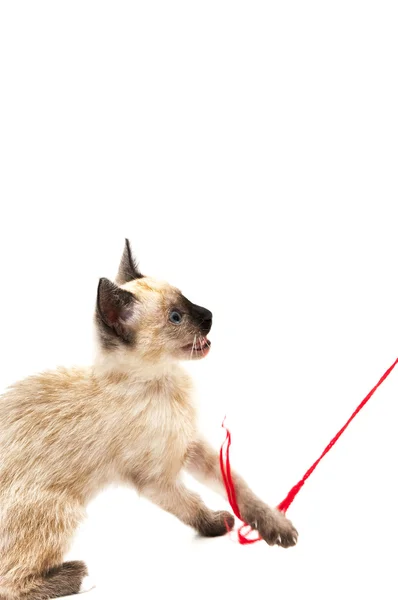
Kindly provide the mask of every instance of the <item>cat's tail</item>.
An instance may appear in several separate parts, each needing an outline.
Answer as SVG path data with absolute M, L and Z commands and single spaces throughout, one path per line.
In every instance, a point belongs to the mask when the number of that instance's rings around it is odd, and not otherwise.
M 7 585 L 7 577 L 0 577 L 0 600 L 14 600 L 22 597 L 26 600 L 46 600 L 50 598 L 59 598 L 65 596 L 74 595 L 88 590 L 84 584 L 87 573 L 87 568 L 84 562 L 80 561 L 69 561 L 52 568 L 46 574 L 29 579 L 29 582 L 18 582 L 14 580 Z

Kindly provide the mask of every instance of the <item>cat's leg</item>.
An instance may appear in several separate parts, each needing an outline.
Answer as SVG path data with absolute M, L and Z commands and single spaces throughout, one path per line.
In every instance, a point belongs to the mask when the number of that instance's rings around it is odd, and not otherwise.
M 82 506 L 76 501 L 54 494 L 37 493 L 34 498 L 26 498 L 10 499 L 3 513 L 3 517 L 0 527 L 0 546 L 4 546 L 0 558 L 0 600 L 46 600 L 79 593 L 87 573 L 86 565 L 80 561 L 63 562 L 63 557 L 68 550 L 74 533 L 84 514 Z
M 184 523 L 192 527 L 201 535 L 207 537 L 214 537 L 223 535 L 234 526 L 234 518 L 228 511 L 212 511 L 206 506 L 200 496 L 189 490 L 181 483 L 181 482 L 178 481 L 158 486 L 149 486 L 141 490 L 146 497 L 166 511 L 174 515 Z
M 245 481 L 234 471 L 232 474 L 237 500 L 241 515 L 245 522 L 258 531 L 261 537 L 270 545 L 276 544 L 285 547 L 293 546 L 297 543 L 298 533 L 290 521 L 286 518 L 284 514 L 261 501 L 251 490 Z M 225 497 L 226 493 L 221 473 L 218 453 L 205 441 L 200 439 L 192 443 L 189 448 L 185 467 L 196 479 L 207 485 Z

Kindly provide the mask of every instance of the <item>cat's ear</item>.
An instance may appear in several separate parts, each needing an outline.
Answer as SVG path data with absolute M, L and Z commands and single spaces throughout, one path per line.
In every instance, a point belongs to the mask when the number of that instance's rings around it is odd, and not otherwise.
M 101 339 L 105 346 L 110 347 L 117 345 L 118 341 L 130 344 L 134 338 L 134 333 L 132 329 L 128 324 L 128 320 L 132 316 L 136 299 L 134 295 L 126 290 L 120 288 L 109 280 L 105 278 L 101 278 L 98 285 L 97 296 L 96 319 Z
M 120 285 L 124 284 L 135 279 L 142 278 L 143 276 L 140 272 L 137 263 L 132 254 L 129 241 L 130 240 L 126 239 L 125 244 L 124 250 L 119 267 L 118 273 L 116 278 L 116 282 Z

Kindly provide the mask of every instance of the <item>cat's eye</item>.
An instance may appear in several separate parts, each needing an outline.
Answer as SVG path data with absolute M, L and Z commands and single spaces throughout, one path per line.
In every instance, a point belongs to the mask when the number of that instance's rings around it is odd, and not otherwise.
M 183 316 L 181 312 L 177 310 L 172 310 L 170 313 L 169 318 L 170 322 L 176 325 L 179 325 L 182 321 Z

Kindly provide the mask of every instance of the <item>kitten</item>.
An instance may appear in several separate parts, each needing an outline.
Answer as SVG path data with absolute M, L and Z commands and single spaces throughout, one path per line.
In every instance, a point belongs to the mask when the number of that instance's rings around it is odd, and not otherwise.
M 140 274 L 127 240 L 115 284 L 102 278 L 98 287 L 95 321 L 98 340 L 98 354 L 92 368 L 60 369 L 30 377 L 12 386 L 0 399 L 0 600 L 41 600 L 79 593 L 83 579 L 87 573 L 85 564 L 79 561 L 63 562 L 75 530 L 85 515 L 85 506 L 98 492 L 112 482 L 130 484 L 152 501 L 204 536 L 224 535 L 234 524 L 234 517 L 226 511 L 210 511 L 197 494 L 187 489 L 179 478 L 182 468 L 217 489 L 224 495 L 217 454 L 197 432 L 194 407 L 191 402 L 191 380 L 180 364 L 180 360 L 204 358 L 210 351 L 210 343 L 207 337 L 212 325 L 212 312 L 192 303 L 176 288 Z M 253 526 L 268 543 L 288 547 L 296 544 L 298 533 L 282 513 L 268 506 L 255 496 L 240 476 L 233 474 L 239 506 L 244 520 Z

